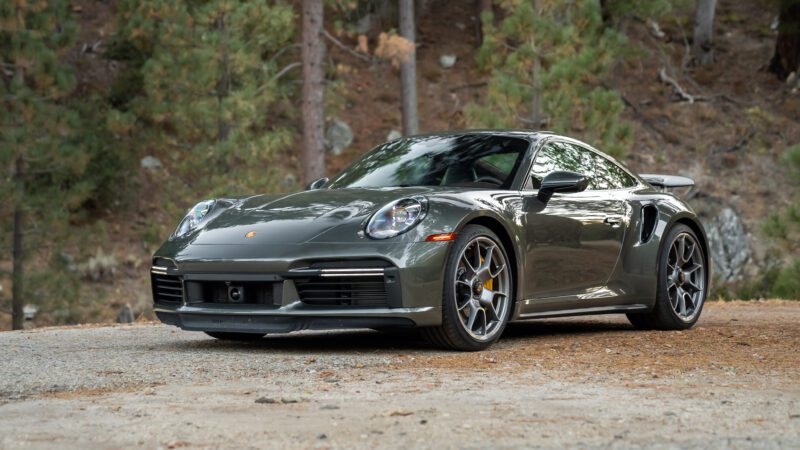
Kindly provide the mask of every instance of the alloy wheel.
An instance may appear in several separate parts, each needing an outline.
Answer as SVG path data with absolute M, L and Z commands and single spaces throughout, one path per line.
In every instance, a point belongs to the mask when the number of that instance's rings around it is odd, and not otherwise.
M 705 268 L 702 253 L 698 246 L 697 240 L 689 233 L 679 233 L 670 246 L 667 262 L 667 292 L 672 307 L 678 318 L 686 322 L 692 321 L 701 309 L 705 294 Z
M 490 340 L 501 330 L 510 305 L 510 281 L 508 265 L 504 253 L 497 243 L 486 237 L 480 236 L 469 242 L 464 248 L 459 258 L 456 270 L 454 287 L 457 311 L 461 326 L 473 338 L 481 341 Z

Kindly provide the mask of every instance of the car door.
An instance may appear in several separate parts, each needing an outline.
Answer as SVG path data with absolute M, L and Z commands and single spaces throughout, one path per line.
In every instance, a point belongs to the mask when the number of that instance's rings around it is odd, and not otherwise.
M 609 173 L 613 172 L 600 160 L 601 156 L 579 145 L 566 141 L 552 140 L 543 144 L 537 154 L 531 172 L 529 189 L 523 191 L 527 237 L 525 293 L 527 299 L 572 296 L 589 293 L 594 289 L 605 285 L 613 271 L 619 257 L 627 223 L 625 196 L 623 191 L 605 188 L 612 185 Z M 586 191 L 575 193 L 556 193 L 546 202 L 538 197 L 538 185 L 547 174 L 559 170 L 581 173 L 590 177 L 590 184 Z M 602 164 L 600 177 L 597 171 L 598 164 Z

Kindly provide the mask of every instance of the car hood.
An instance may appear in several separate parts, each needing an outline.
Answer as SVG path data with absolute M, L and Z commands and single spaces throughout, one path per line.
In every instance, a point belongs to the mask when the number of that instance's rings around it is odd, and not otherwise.
M 349 239 L 342 235 L 343 241 L 354 239 L 362 221 L 382 206 L 394 200 L 414 195 L 430 192 L 431 188 L 415 188 L 327 189 L 308 191 L 278 196 L 262 195 L 246 198 L 218 214 L 212 214 L 205 226 L 193 237 L 192 244 L 202 245 L 269 244 L 306 243 L 323 234 L 330 236 L 329 232 L 338 227 L 346 226 Z

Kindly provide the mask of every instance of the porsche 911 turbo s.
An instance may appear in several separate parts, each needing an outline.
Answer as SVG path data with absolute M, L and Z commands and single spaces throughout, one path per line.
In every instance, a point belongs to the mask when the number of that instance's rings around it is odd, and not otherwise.
M 333 178 L 314 181 L 306 191 L 291 194 L 220 198 L 203 201 L 191 208 L 170 237 L 154 255 L 151 276 L 155 313 L 161 321 L 189 330 L 201 331 L 220 339 L 243 340 L 306 329 L 366 328 L 381 329 L 416 327 L 435 345 L 460 350 L 481 350 L 498 340 L 508 322 L 547 317 L 616 313 L 625 314 L 636 329 L 690 329 L 699 318 L 709 286 L 709 255 L 705 231 L 692 209 L 667 189 L 693 185 L 690 179 L 668 175 L 640 175 L 581 141 L 545 132 L 501 131 L 471 131 L 423 135 L 397 139 L 374 148 Z

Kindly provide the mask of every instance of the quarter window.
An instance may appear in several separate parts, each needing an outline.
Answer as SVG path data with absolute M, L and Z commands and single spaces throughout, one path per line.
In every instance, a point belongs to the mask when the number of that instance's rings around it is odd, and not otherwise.
M 539 151 L 534 162 L 530 179 L 525 188 L 538 190 L 542 181 L 547 174 L 556 171 L 568 171 L 582 174 L 590 177 L 589 190 L 607 190 L 628 188 L 636 185 L 636 181 L 623 169 L 615 163 L 600 155 L 578 145 L 565 142 L 552 141 L 546 143 Z
M 589 188 L 596 190 L 603 190 L 622 189 L 632 187 L 636 184 L 635 180 L 620 167 L 616 164 L 600 155 L 586 151 L 593 158 L 595 170 Z
M 593 162 L 587 151 L 563 142 L 552 141 L 544 144 L 542 148 L 538 152 L 531 171 L 531 178 L 528 187 L 534 189 L 539 189 L 542 181 L 547 174 L 556 171 L 568 171 L 583 174 L 588 176 L 592 176 L 593 170 Z

